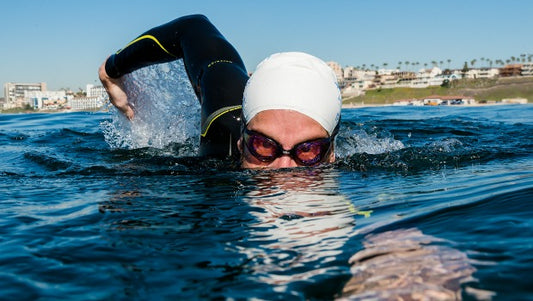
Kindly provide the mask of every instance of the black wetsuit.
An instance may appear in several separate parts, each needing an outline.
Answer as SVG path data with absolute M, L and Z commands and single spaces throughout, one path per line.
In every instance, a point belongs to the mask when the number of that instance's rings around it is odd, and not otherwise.
M 243 62 L 236 50 L 209 21 L 204 15 L 192 15 L 180 18 L 149 30 L 131 42 L 127 46 L 108 58 L 105 67 L 107 74 L 113 78 L 118 78 L 125 74 L 146 66 L 182 59 L 190 81 L 201 104 L 201 132 L 200 155 L 221 157 L 230 156 L 237 156 L 236 143 L 240 135 L 240 124 L 243 90 L 248 79 L 248 75 Z

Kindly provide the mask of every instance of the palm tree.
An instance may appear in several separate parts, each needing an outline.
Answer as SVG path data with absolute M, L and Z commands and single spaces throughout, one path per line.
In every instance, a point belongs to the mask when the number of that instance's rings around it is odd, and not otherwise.
M 472 68 L 473 68 L 477 60 L 476 59 L 472 59 L 474 60 L 471 60 L 470 64 Z
M 451 59 L 447 59 L 448 67 L 449 70 L 450 68 Z

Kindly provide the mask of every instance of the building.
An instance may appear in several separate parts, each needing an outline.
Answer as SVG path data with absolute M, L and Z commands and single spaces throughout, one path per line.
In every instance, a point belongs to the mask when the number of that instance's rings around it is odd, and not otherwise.
M 352 66 L 347 66 L 347 67 L 343 69 L 343 80 L 347 82 L 354 81 L 360 78 L 360 74 L 359 76 L 360 71 L 354 67 Z
M 416 79 L 416 75 L 414 72 L 408 71 L 399 71 L 394 73 L 398 78 L 398 82 L 396 86 L 397 87 L 410 87 L 412 81 Z
M 467 96 L 449 96 L 431 95 L 433 96 L 429 96 L 422 99 L 423 104 L 432 106 L 439 105 L 472 105 L 476 104 L 476 102 L 474 98 Z
M 522 72 L 522 65 L 520 64 L 509 64 L 511 65 L 507 65 L 499 69 L 499 73 L 501 77 L 507 77 L 516 76 L 520 76 Z
M 528 102 L 528 100 L 524 98 L 510 98 L 506 99 L 502 99 L 501 102 L 505 104 L 527 104 Z
M 422 69 L 416 74 L 414 79 L 412 79 L 409 86 L 413 88 L 423 88 L 431 86 L 438 86 L 442 84 L 445 78 L 441 76 L 442 71 L 439 67 L 434 67 L 430 69 Z
M 522 63 L 521 75 L 524 76 L 533 76 L 533 63 L 524 63 L 523 65 Z
M 56 110 L 65 108 L 67 106 L 68 98 L 65 91 L 26 91 L 24 98 L 34 109 L 41 110 Z
M 496 68 L 474 68 L 476 69 L 471 69 L 464 73 L 464 78 L 472 79 L 485 78 L 493 78 L 499 75 L 500 71 L 500 69 Z
M 23 107 L 26 105 L 32 105 L 25 98 L 25 92 L 46 91 L 46 83 L 42 82 L 40 83 L 4 83 L 4 90 L 5 102 L 3 105 L 3 109 L 7 109 L 19 107 Z
M 79 111 L 88 110 L 97 110 L 104 106 L 107 101 L 108 95 L 104 87 L 101 85 L 96 86 L 91 84 L 87 84 L 86 89 L 86 97 L 76 97 L 69 100 L 69 108 L 73 110 L 81 110 Z
M 87 84 L 86 87 L 86 96 L 89 97 L 103 97 L 103 98 L 107 97 L 107 93 L 105 89 L 102 85 L 96 86 L 91 84 Z
M 359 81 L 352 81 L 344 86 L 344 87 L 341 92 L 343 98 L 344 97 L 355 97 L 366 94 L 365 93 L 364 91 L 366 87 L 365 85 L 365 81 L 361 80 Z
M 341 87 L 344 83 L 344 77 L 343 70 L 340 64 L 339 63 L 330 61 L 326 63 L 334 72 L 336 76 L 338 82 Z
M 480 68 L 479 71 L 479 77 L 477 78 L 493 78 L 498 76 L 499 74 L 499 69 L 497 68 Z
M 101 108 L 104 104 L 103 98 L 101 97 L 75 97 L 77 98 L 73 98 L 69 99 L 68 104 L 68 108 L 75 110 L 83 111 L 84 110 L 97 110 Z
M 399 80 L 399 79 L 396 74 L 386 73 L 381 73 L 377 72 L 379 73 L 374 77 L 373 83 L 375 87 L 380 88 L 391 88 L 395 87 Z

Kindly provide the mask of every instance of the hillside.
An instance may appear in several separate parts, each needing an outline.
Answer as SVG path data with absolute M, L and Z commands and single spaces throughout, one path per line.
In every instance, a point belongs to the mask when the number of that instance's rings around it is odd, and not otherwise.
M 533 103 L 533 77 L 515 77 L 511 78 L 485 79 L 462 79 L 451 82 L 450 87 L 443 87 L 437 86 L 425 88 L 405 88 L 379 89 L 366 91 L 366 95 L 343 99 L 343 104 L 347 104 L 360 105 L 360 104 L 371 105 L 391 104 L 398 100 L 414 99 L 418 99 L 433 95 L 453 95 L 472 96 L 478 101 L 500 101 L 505 98 L 527 98 L 529 103 Z

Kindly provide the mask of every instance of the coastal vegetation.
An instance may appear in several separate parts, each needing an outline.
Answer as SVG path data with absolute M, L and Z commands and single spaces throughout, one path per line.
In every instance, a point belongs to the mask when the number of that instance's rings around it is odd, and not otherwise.
M 449 96 L 454 95 L 469 96 L 475 98 L 479 103 L 488 102 L 497 102 L 507 98 L 527 98 L 529 103 L 533 103 L 533 77 L 501 77 L 503 78 L 485 79 L 463 79 L 455 80 L 441 86 L 433 86 L 425 88 L 401 88 L 377 89 L 367 90 L 365 94 L 360 96 L 343 99 L 343 104 L 348 105 L 381 105 L 392 104 L 396 101 L 401 100 L 421 99 L 428 96 L 434 95 Z
M 25 113 L 32 113 L 37 111 L 32 107 L 29 105 L 25 105 L 24 107 L 20 107 L 2 110 L 0 108 L 0 113 L 10 114 Z

